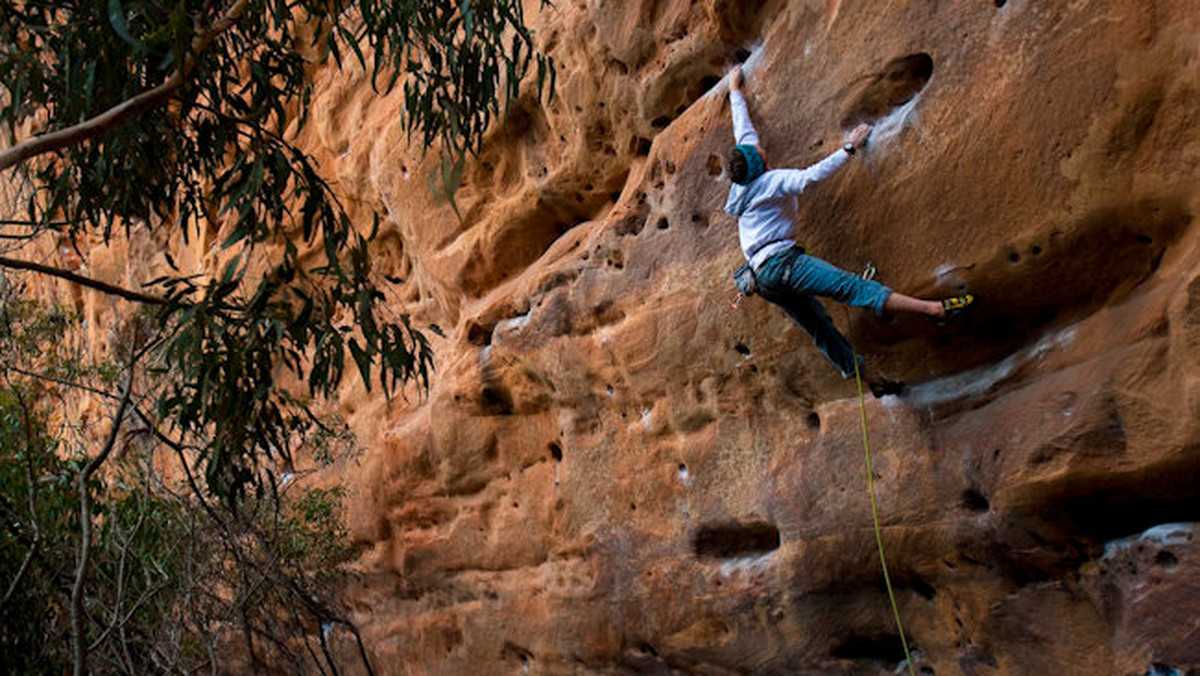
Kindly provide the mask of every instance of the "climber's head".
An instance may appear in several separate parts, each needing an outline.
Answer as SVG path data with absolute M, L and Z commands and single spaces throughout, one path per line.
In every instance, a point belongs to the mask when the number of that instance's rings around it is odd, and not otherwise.
M 727 162 L 727 170 L 732 181 L 737 184 L 744 185 L 751 183 L 766 171 L 766 154 L 758 145 L 742 144 L 734 147 L 729 151 Z

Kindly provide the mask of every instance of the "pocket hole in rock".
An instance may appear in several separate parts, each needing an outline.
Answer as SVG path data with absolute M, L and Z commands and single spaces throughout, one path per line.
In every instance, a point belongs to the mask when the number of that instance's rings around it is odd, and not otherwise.
M 762 521 L 742 524 L 737 522 L 705 525 L 698 529 L 693 539 L 693 548 L 697 556 L 717 558 L 736 558 L 764 554 L 778 549 L 780 545 L 780 536 L 778 527 Z
M 934 65 L 933 59 L 929 54 L 921 52 L 896 59 L 888 63 L 881 72 L 875 75 L 867 86 L 848 108 L 842 119 L 843 127 L 849 128 L 863 122 L 873 122 L 884 117 L 894 109 L 912 100 L 928 83 L 932 76 Z
M 1157 553 L 1154 562 L 1155 565 L 1162 568 L 1167 571 L 1172 571 L 1178 567 L 1178 557 L 1171 552 L 1163 550 Z
M 721 175 L 723 167 L 723 164 L 721 158 L 714 154 L 708 157 L 707 162 L 707 168 L 709 176 L 715 177 Z
M 809 413 L 806 419 L 806 422 L 809 428 L 813 430 L 818 430 L 821 425 L 820 415 L 815 411 Z
M 969 510 L 973 512 L 980 513 L 989 511 L 990 507 L 990 503 L 987 498 L 975 489 L 966 489 L 962 495 L 962 505 Z
M 835 658 L 853 660 L 878 661 L 893 664 L 905 659 L 904 647 L 898 635 L 889 634 L 885 635 L 851 635 L 839 643 L 831 652 L 831 656 Z
M 721 80 L 721 76 L 709 75 L 702 78 L 699 82 L 699 87 L 702 92 L 707 92 L 717 85 Z

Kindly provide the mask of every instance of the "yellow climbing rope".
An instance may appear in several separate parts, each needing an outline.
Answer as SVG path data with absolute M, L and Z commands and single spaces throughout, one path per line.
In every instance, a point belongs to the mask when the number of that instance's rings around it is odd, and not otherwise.
M 916 676 L 915 666 L 909 649 L 887 566 L 874 482 L 873 468 L 869 443 L 868 428 L 865 404 L 865 398 L 858 354 L 851 343 L 860 407 L 861 425 L 868 487 L 875 537 L 886 588 L 903 649 L 908 672 L 910 676 Z M 866 280 L 873 279 L 876 273 L 876 267 L 869 262 L 861 276 Z M 847 321 L 848 333 L 852 326 L 849 312 L 843 307 Z
M 873 470 L 869 443 L 865 399 L 860 369 L 858 363 L 857 353 L 855 353 L 855 375 L 857 383 L 860 407 L 862 434 L 871 507 L 875 534 L 881 566 L 891 606 L 905 656 L 907 666 L 910 676 L 916 676 L 914 664 L 910 653 L 887 566 L 882 537 L 881 527 L 874 484 Z

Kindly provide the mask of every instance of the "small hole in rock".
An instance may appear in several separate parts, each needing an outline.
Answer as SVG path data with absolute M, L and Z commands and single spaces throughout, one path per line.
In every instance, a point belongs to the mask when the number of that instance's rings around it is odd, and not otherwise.
M 636 504 L 632 503 L 630 503 L 630 509 L 631 511 L 635 511 L 638 509 L 637 508 Z
M 699 85 L 702 92 L 706 92 L 716 86 L 720 82 L 721 78 L 715 75 L 709 75 L 701 78 Z
M 830 651 L 832 657 L 841 659 L 888 662 L 897 663 L 905 658 L 904 650 L 899 636 L 882 634 L 872 635 L 855 634 L 847 637 Z
M 1039 245 L 1035 245 L 1031 247 L 1031 255 L 1037 256 L 1042 253 L 1042 249 Z
M 911 588 L 923 598 L 927 600 L 931 600 L 935 597 L 937 593 L 935 588 L 923 579 L 917 578 L 911 582 Z
M 468 342 L 478 347 L 485 347 L 491 344 L 492 340 L 492 328 L 472 321 L 468 326 L 467 337 Z
M 736 558 L 746 556 L 764 554 L 778 549 L 780 545 L 779 529 L 772 524 L 757 521 L 749 523 L 730 522 L 704 525 L 698 530 L 693 539 L 693 548 L 696 556 L 719 558 Z
M 962 505 L 971 511 L 979 513 L 988 511 L 990 508 L 990 502 L 981 493 L 974 489 L 966 489 L 962 495 Z
M 1020 254 L 1016 252 L 1009 253 L 1009 260 L 1011 263 L 1015 263 L 1019 262 L 1021 258 Z
M 649 154 L 652 144 L 650 140 L 643 137 L 636 136 L 631 139 L 630 147 L 631 152 L 638 156 L 646 156 Z
M 751 53 L 748 49 L 743 48 L 736 50 L 734 57 L 737 62 L 742 63 L 749 59 L 751 55 Z
M 552 442 L 549 444 L 549 448 L 552 458 L 557 462 L 561 462 L 563 458 L 563 451 L 561 446 L 556 442 Z
M 1156 553 L 1154 564 L 1168 570 L 1174 570 L 1178 565 L 1178 557 L 1171 552 L 1166 550 Z
M 662 129 L 669 125 L 671 121 L 670 117 L 664 116 L 660 116 L 653 119 L 650 124 L 652 128 L 658 129 Z
M 1153 238 L 1149 236 L 1142 234 L 1136 235 L 1136 239 L 1139 243 L 1148 245 L 1153 243 Z
M 810 429 L 815 430 L 820 429 L 821 422 L 820 415 L 815 411 L 809 413 L 806 419 L 807 424 Z
M 993 0 L 993 3 L 996 8 L 1003 8 L 1006 4 L 1007 0 Z
M 722 160 L 717 155 L 713 154 L 708 157 L 707 164 L 707 169 L 709 176 L 718 177 L 722 172 Z
M 669 220 L 665 217 L 661 217 L 658 221 L 656 225 L 658 230 L 665 230 L 669 229 Z
M 751 353 L 750 349 L 744 343 L 739 343 L 734 346 L 735 350 L 740 354 L 745 357 L 750 357 Z

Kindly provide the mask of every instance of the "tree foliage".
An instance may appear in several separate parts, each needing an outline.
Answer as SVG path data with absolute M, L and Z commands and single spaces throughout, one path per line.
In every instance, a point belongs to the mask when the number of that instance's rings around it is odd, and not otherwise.
M 188 465 L 178 459 L 190 449 L 160 434 L 144 405 L 155 399 L 153 376 L 134 378 L 143 392 L 130 406 L 129 421 L 109 418 L 84 423 L 79 414 L 81 392 L 115 409 L 111 387 L 130 376 L 128 368 L 113 362 L 95 362 L 76 346 L 83 320 L 69 311 L 10 298 L 0 308 L 0 549 L 0 661 L 9 673 L 65 673 L 78 663 L 72 650 L 75 596 L 86 650 L 85 667 L 99 673 L 259 672 L 267 666 L 301 672 L 337 664 L 326 635 L 333 628 L 357 636 L 335 599 L 348 574 L 344 565 L 354 556 L 341 519 L 342 488 L 304 487 L 290 477 L 275 495 L 246 498 L 235 508 L 224 501 L 209 501 L 193 479 L 173 480 L 169 474 Z M 308 438 L 306 454 L 324 463 L 353 461 L 356 444 L 335 420 L 325 420 L 319 433 Z M 104 472 L 83 475 L 83 467 L 95 462 L 88 440 L 98 428 L 117 429 L 125 422 L 118 460 Z M 83 531 L 87 531 L 87 575 L 78 576 Z M 88 522 L 81 521 L 80 488 L 93 506 Z
M 229 261 L 217 276 L 176 274 L 153 281 L 162 298 L 156 323 L 169 329 L 162 346 L 173 382 L 158 403 L 158 412 L 184 436 L 214 430 L 201 457 L 210 488 L 233 499 L 250 485 L 263 486 L 260 460 L 288 456 L 295 433 L 311 426 L 297 399 L 331 394 L 343 379 L 345 362 L 351 361 L 368 387 L 375 383 L 389 396 L 408 381 L 425 388 L 434 362 L 426 334 L 385 301 L 388 281 L 373 273 L 367 247 L 377 229 L 356 228 L 312 159 L 288 141 L 309 115 L 313 54 L 330 54 L 339 65 L 352 56 L 380 91 L 404 88 L 403 120 L 412 141 L 442 150 L 442 186 L 452 193 L 463 153 L 477 150 L 484 132 L 536 62 L 538 90 L 553 80 L 553 63 L 534 52 L 519 0 L 41 0 L 4 0 L 0 5 L 0 78 L 8 95 L 0 99 L 0 122 L 17 148 L 64 133 L 68 139 L 17 165 L 29 183 L 20 211 L 34 229 L 59 232 L 70 241 L 85 232 L 103 239 L 141 228 L 181 234 L 186 240 L 218 231 Z M 308 392 L 290 392 L 273 385 L 282 368 L 298 374 Z M 24 139 L 27 126 L 41 127 L 41 135 Z
M 338 489 L 304 491 L 290 481 L 296 454 L 333 459 L 324 443 L 341 439 L 337 426 L 316 418 L 309 403 L 334 395 L 350 370 L 388 396 L 427 390 L 434 359 L 426 332 L 389 301 L 389 280 L 373 270 L 368 248 L 381 223 L 353 223 L 313 158 L 292 143 L 312 106 L 312 73 L 326 58 L 363 68 L 379 92 L 403 89 L 401 113 L 410 142 L 443 155 L 435 177 L 448 195 L 458 186 L 464 154 L 477 152 L 484 132 L 535 67 L 538 93 L 554 84 L 553 62 L 536 53 L 518 0 L 0 0 L 0 129 L 9 145 L 1 150 L 0 268 L 55 276 L 140 305 L 140 311 L 117 313 L 111 358 L 87 354 L 75 341 L 84 320 L 71 311 L 38 307 L 0 273 L 0 592 L 0 662 L 25 672 L 124 672 L 261 671 L 264 664 L 337 670 L 327 637 L 338 626 L 358 634 L 328 598 L 347 557 Z M 172 273 L 131 290 L 35 259 L 41 242 L 112 242 L 145 233 L 161 244 Z M 178 266 L 169 251 L 177 240 L 214 242 L 212 270 Z M 242 664 L 222 657 L 236 635 Z M 163 477 L 164 455 L 181 476 Z M 91 400 L 90 418 L 78 414 L 83 400 Z

